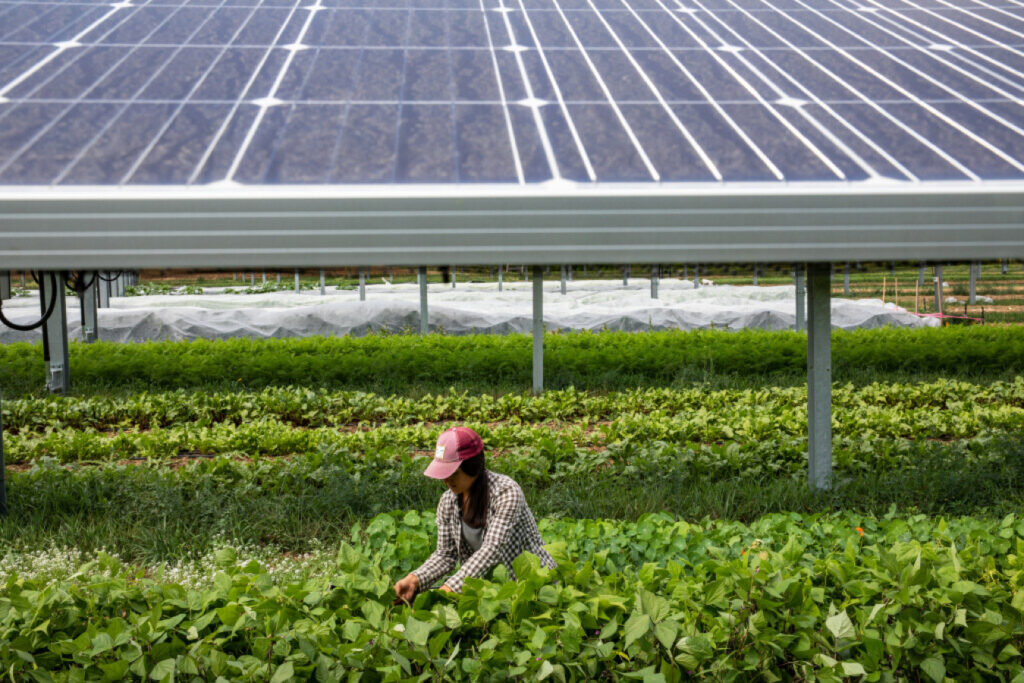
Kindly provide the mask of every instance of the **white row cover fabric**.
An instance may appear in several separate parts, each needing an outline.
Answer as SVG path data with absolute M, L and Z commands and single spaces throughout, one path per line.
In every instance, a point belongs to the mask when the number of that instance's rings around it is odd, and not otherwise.
M 327 294 L 282 292 L 255 294 L 224 294 L 212 288 L 199 295 L 136 296 L 111 299 L 111 308 L 99 310 L 99 339 L 126 343 L 159 340 L 304 337 L 315 335 L 361 335 L 384 330 L 395 333 L 419 330 L 419 297 L 417 284 L 386 284 L 367 285 L 366 301 L 360 303 L 358 291 L 327 288 Z M 696 289 L 691 281 L 660 279 L 658 300 L 650 298 L 650 280 L 632 277 L 624 288 L 621 280 L 568 282 L 566 295 L 561 295 L 559 281 L 545 282 L 544 319 L 549 331 L 627 331 L 755 328 L 773 330 L 793 329 L 795 318 L 794 286 L 716 286 L 710 281 Z M 532 285 L 509 274 L 500 293 L 496 282 L 474 283 L 459 281 L 454 289 L 449 285 L 429 285 L 429 330 L 455 334 L 486 333 L 495 334 L 530 333 L 532 324 Z M 875 299 L 856 300 L 832 299 L 832 325 L 834 329 L 938 326 L 939 320 L 918 317 L 898 306 Z M 38 298 L 24 297 L 4 302 L 4 311 L 15 323 L 35 320 L 39 314 Z M 0 342 L 38 341 L 39 332 L 22 333 L 0 326 Z M 68 303 L 69 334 L 73 340 L 82 337 L 77 304 L 73 298 Z

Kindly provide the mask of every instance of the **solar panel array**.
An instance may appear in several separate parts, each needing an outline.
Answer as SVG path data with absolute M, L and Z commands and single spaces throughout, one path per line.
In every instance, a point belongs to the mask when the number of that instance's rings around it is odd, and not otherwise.
M 0 3 L 0 185 L 279 183 L 534 183 L 552 180 L 616 182 L 823 181 L 1024 179 L 1024 0 L 135 0 L 116 2 L 8 0 Z

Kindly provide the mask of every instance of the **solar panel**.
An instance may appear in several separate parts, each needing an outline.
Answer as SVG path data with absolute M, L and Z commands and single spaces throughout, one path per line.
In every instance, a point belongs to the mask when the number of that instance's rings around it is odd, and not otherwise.
M 484 183 L 530 184 L 550 181 L 654 183 L 744 181 L 986 180 L 1024 178 L 1024 2 L 1017 0 L 131 0 L 114 2 L 11 0 L 0 2 L 0 185 L 108 185 Z

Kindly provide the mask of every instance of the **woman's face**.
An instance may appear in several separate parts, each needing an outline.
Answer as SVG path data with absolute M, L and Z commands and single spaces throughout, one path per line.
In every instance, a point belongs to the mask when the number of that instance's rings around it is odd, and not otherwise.
M 451 490 L 457 495 L 464 494 L 468 494 L 469 490 L 476 478 L 468 475 L 459 468 L 450 476 L 443 480 L 446 485 Z

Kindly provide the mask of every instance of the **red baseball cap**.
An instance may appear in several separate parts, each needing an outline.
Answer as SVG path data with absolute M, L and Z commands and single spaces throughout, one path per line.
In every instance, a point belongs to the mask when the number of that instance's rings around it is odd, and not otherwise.
M 473 430 L 467 427 L 456 427 L 447 430 L 439 435 L 433 460 L 427 467 L 424 474 L 429 477 L 437 479 L 445 479 L 452 475 L 459 467 L 461 462 L 480 454 L 483 450 L 483 443 L 481 437 Z

